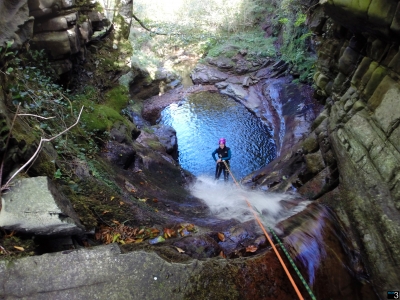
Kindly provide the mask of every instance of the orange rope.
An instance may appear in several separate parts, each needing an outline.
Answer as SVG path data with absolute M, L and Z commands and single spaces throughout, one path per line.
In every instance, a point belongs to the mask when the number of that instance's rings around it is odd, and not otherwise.
M 269 235 L 258 217 L 258 216 L 251 205 L 249 201 L 245 198 L 245 200 L 247 204 L 252 212 L 257 222 L 261 228 L 263 232 L 267 238 L 274 251 L 280 262 L 296 293 L 298 295 L 299 299 L 304 300 L 298 288 L 288 270 L 279 253 Z M 226 162 L 224 160 L 223 162 L 231 175 L 234 181 L 238 188 L 240 188 L 240 186 L 233 175 Z

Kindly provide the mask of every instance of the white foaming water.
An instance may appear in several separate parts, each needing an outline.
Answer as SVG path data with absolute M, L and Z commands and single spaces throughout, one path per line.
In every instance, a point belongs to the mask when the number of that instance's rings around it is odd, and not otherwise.
M 251 204 L 253 208 L 261 217 L 262 223 L 267 226 L 274 227 L 278 222 L 291 216 L 303 210 L 311 201 L 301 201 L 295 206 L 289 209 L 282 206 L 281 201 L 284 200 L 289 201 L 295 197 L 287 194 L 271 193 L 260 191 L 239 188 L 231 181 L 226 183 L 222 181 L 215 181 L 212 177 L 199 176 L 190 189 L 192 194 L 205 202 L 215 216 L 221 219 L 236 219 L 242 222 L 254 219 L 254 215 L 247 204 L 246 200 Z

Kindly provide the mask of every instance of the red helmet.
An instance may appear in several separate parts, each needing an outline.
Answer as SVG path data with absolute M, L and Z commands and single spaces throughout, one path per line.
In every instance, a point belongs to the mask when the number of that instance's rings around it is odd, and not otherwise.
M 220 138 L 219 140 L 219 144 L 224 144 L 225 146 L 226 142 L 226 139 L 224 138 Z

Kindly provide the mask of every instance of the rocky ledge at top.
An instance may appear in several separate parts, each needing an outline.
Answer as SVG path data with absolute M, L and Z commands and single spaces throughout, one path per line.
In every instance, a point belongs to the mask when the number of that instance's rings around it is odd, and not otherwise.
M 85 46 L 90 40 L 98 39 L 107 34 L 112 27 L 112 15 L 105 15 L 93 9 L 95 7 L 88 1 L 86 6 L 80 7 L 76 0 L 18 0 L 14 1 L 1 1 L 0 6 L 0 45 L 4 45 L 8 41 L 12 41 L 12 49 L 18 49 L 28 41 L 31 47 L 37 49 L 46 49 L 54 69 L 58 75 L 68 72 L 72 69 L 71 55 L 75 55 L 84 61 L 85 57 Z M 129 11 L 124 12 L 129 15 Z

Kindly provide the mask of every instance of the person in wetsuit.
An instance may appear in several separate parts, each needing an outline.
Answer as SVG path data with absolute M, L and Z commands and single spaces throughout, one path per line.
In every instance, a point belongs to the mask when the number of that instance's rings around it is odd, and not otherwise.
M 231 158 L 231 152 L 230 148 L 226 146 L 226 142 L 225 138 L 221 138 L 220 140 L 219 138 L 219 147 L 215 150 L 212 152 L 212 156 L 216 164 L 215 179 L 218 180 L 223 170 L 224 176 L 224 181 L 228 181 L 229 172 L 226 167 L 226 166 L 223 161 L 225 161 L 229 168 L 229 161 Z M 217 154 L 217 159 L 216 157 Z

